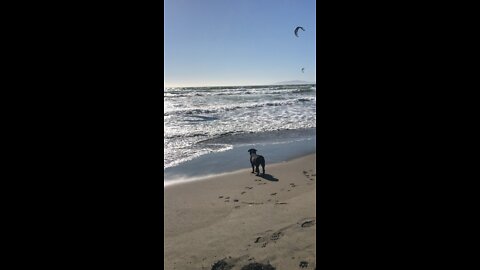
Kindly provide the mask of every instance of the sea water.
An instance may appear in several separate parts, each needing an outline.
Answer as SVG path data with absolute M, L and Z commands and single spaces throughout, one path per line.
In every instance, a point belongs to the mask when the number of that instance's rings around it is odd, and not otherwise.
M 202 161 L 202 157 L 215 152 L 221 157 L 221 152 L 230 152 L 235 148 L 244 150 L 255 145 L 262 144 L 263 148 L 259 149 L 259 153 L 268 148 L 272 151 L 279 148 L 275 144 L 296 143 L 295 150 L 299 147 L 310 147 L 308 143 L 301 143 L 314 140 L 316 124 L 316 84 L 303 85 L 257 86 L 219 87 L 177 88 L 164 88 L 164 171 L 171 172 L 176 167 Z M 271 154 L 268 159 L 271 163 L 276 155 Z M 248 161 L 248 153 L 242 157 Z M 224 168 L 224 171 L 235 168 Z

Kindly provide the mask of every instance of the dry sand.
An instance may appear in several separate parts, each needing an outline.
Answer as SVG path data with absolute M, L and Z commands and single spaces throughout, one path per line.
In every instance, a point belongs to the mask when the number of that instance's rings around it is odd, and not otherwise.
M 315 153 L 292 161 L 276 164 L 267 164 L 265 177 L 256 176 L 248 169 L 209 178 L 205 180 L 164 187 L 165 200 L 164 225 L 164 270 L 175 269 L 182 270 L 195 269 L 227 269 L 236 270 L 254 262 L 272 265 L 276 270 L 289 269 L 315 269 L 316 265 L 315 241 L 316 237 L 316 194 L 315 190 L 316 182 Z

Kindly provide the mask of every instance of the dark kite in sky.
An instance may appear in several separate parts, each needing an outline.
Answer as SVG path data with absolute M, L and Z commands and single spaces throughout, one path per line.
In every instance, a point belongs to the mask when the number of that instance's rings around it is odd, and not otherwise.
M 302 27 L 300 26 L 299 26 L 297 27 L 296 28 L 294 31 L 295 36 L 298 37 L 298 30 L 300 29 L 304 31 L 306 30 Z

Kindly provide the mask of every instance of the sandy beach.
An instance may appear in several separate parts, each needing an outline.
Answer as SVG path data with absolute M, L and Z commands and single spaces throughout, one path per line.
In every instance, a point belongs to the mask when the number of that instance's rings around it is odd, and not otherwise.
M 315 241 L 316 237 L 316 169 L 315 165 L 316 153 L 289 161 L 275 164 L 267 164 L 265 177 L 255 176 L 248 167 L 238 171 L 211 177 L 201 180 L 164 187 L 165 200 L 164 205 L 164 269 L 193 269 L 261 269 L 252 267 L 254 263 L 269 265 L 274 268 L 263 267 L 263 269 L 315 269 L 316 265 Z

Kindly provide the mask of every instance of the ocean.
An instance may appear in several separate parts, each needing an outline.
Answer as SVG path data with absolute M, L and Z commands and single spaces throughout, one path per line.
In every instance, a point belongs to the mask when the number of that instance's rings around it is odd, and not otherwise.
M 203 167 L 201 161 L 207 162 L 206 156 L 216 154 L 218 158 L 236 149 L 243 154 L 242 158 L 248 160 L 248 153 L 243 153 L 245 149 L 254 147 L 259 150 L 259 154 L 265 153 L 266 149 L 276 152 L 275 144 L 290 144 L 295 143 L 295 149 L 312 149 L 312 143 L 314 152 L 316 130 L 316 84 L 302 85 L 257 86 L 180 88 L 164 88 L 164 172 L 172 177 L 173 172 L 187 171 L 199 175 L 199 167 Z M 242 167 L 248 168 L 248 164 L 229 164 L 213 171 L 220 172 Z M 286 153 L 270 155 L 269 162 L 280 161 Z

